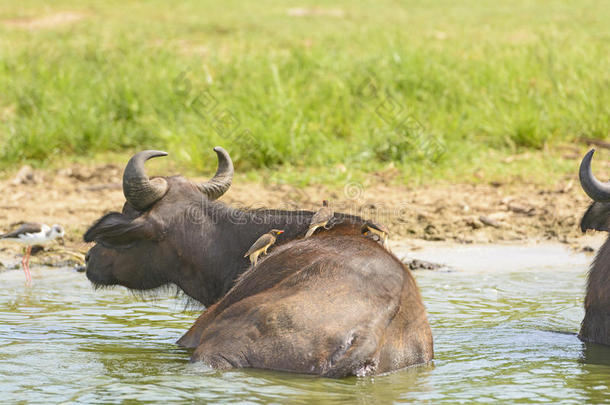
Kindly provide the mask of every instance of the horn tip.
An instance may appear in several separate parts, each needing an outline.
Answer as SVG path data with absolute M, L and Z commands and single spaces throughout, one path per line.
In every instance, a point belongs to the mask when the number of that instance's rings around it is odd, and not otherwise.
M 147 160 L 151 158 L 158 157 L 163 157 L 168 155 L 168 153 L 164 151 L 152 150 L 144 150 L 140 152 L 139 152 L 132 156 L 133 161 L 134 160 Z
M 223 147 L 219 146 L 216 146 L 212 149 L 216 152 L 226 152 L 226 151 Z
M 591 149 L 586 153 L 581 162 L 580 169 L 581 167 L 581 172 L 590 166 L 595 149 Z

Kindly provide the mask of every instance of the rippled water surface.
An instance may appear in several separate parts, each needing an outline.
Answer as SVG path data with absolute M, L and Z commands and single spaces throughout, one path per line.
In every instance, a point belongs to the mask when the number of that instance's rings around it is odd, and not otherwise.
M 413 368 L 383 376 L 334 380 L 256 370 L 217 372 L 188 362 L 189 351 L 176 347 L 173 342 L 194 322 L 197 314 L 182 312 L 183 304 L 171 298 L 159 298 L 154 302 L 142 302 L 123 289 L 94 291 L 84 275 L 67 269 L 33 269 L 34 284 L 25 288 L 23 272 L 3 271 L 0 277 L 0 402 L 26 401 L 32 403 L 66 402 L 183 401 L 196 399 L 202 402 L 323 402 L 368 403 L 414 402 L 451 403 L 477 401 L 593 403 L 610 402 L 610 348 L 584 345 L 574 336 L 583 315 L 582 302 L 586 269 L 591 257 L 572 254 L 557 246 L 510 246 L 452 247 L 420 250 L 411 256 L 447 264 L 457 270 L 452 272 L 421 271 L 416 274 L 429 314 L 435 339 L 435 360 L 433 365 Z

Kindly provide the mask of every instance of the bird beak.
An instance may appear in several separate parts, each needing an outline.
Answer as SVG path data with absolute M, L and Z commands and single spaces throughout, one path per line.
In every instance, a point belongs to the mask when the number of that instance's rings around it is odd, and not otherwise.
M 57 239 L 59 244 L 62 246 L 65 246 L 65 241 L 63 237 L 61 237 Z
M 279 234 L 277 235 L 282 234 L 285 233 L 283 232 L 285 231 L 281 230 L 277 232 Z

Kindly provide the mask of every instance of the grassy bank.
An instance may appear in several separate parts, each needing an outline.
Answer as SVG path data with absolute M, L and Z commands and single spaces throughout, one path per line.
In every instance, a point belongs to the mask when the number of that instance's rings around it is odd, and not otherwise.
M 428 173 L 432 176 L 473 176 L 473 168 L 484 167 L 493 177 L 553 169 L 558 173 L 572 171 L 573 163 L 555 160 L 554 148 L 581 137 L 606 138 L 610 132 L 610 11 L 603 1 L 566 2 L 562 1 L 461 2 L 369 1 L 305 2 L 183 1 L 178 4 L 162 1 L 53 1 L 0 2 L 0 166 L 8 169 L 26 161 L 44 165 L 59 158 L 104 159 L 106 153 L 146 148 L 167 149 L 181 166 L 207 171 L 211 163 L 210 147 L 219 144 L 229 149 L 240 171 L 282 168 L 287 178 L 298 180 L 303 167 L 324 179 L 327 166 L 344 173 L 385 170 L 390 166 L 417 179 Z M 505 164 L 510 154 L 532 155 L 513 164 Z

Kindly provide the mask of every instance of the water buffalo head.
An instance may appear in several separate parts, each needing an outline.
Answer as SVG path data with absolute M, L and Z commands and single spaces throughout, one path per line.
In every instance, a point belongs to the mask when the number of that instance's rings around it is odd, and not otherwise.
M 204 211 L 213 212 L 218 203 L 214 201 L 225 193 L 231 185 L 234 169 L 230 156 L 222 147 L 215 147 L 218 158 L 218 168 L 216 174 L 208 181 L 201 183 L 192 182 L 180 176 L 148 178 L 143 165 L 148 159 L 168 155 L 164 152 L 148 150 L 138 153 L 130 159 L 125 169 L 123 179 L 123 190 L 126 200 L 121 213 L 112 212 L 99 219 L 84 235 L 85 242 L 97 242 L 86 256 L 87 267 L 86 275 L 95 286 L 121 285 L 136 290 L 154 289 L 170 283 L 179 284 L 186 278 L 205 277 L 205 273 L 196 274 L 194 256 L 210 247 L 205 242 L 206 233 L 213 235 L 213 217 L 204 217 Z M 213 284 L 224 282 L 210 276 L 208 282 Z M 205 301 L 212 298 L 203 293 L 201 299 Z
M 592 149 L 586 154 L 581 163 L 579 174 L 580 182 L 582 187 L 585 192 L 593 201 L 589 208 L 584 215 L 581 221 L 581 230 L 584 232 L 589 229 L 610 232 L 610 184 L 601 182 L 593 175 L 591 165 L 594 150 Z

